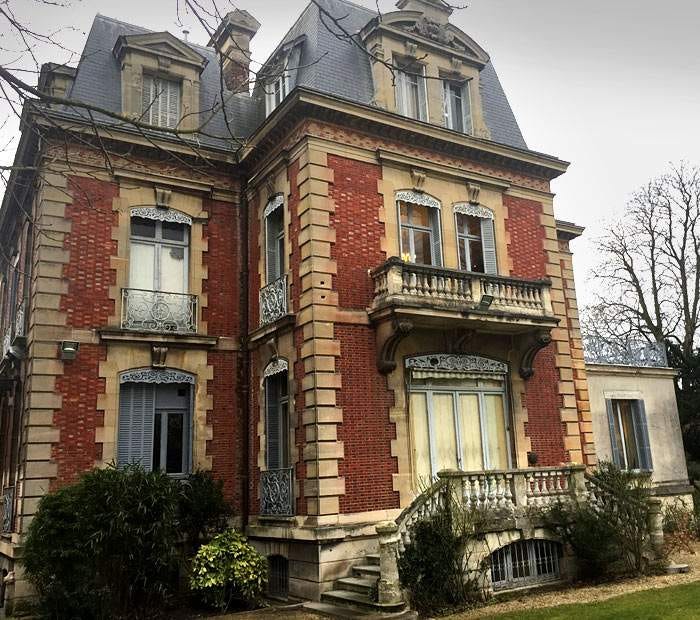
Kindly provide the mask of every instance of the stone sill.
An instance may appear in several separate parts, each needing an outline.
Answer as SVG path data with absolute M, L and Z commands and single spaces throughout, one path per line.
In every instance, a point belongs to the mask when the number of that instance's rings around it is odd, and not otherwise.
M 102 341 L 113 342 L 145 343 L 152 344 L 161 343 L 167 345 L 194 348 L 215 348 L 218 343 L 218 338 L 213 336 L 208 336 L 197 334 L 183 334 L 129 330 L 118 328 L 104 328 L 97 331 Z
M 281 317 L 275 321 L 252 330 L 249 334 L 250 343 L 257 343 L 265 340 L 271 336 L 290 328 L 294 327 L 296 320 L 295 313 L 288 313 Z

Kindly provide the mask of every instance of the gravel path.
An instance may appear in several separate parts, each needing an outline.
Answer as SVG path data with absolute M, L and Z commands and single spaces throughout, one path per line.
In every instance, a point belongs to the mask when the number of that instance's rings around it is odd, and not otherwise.
M 672 558 L 676 563 L 689 565 L 689 572 L 682 574 L 666 575 L 638 578 L 632 578 L 602 585 L 566 588 L 561 590 L 538 593 L 532 592 L 524 594 L 520 597 L 499 603 L 494 603 L 478 609 L 453 615 L 446 617 L 452 620 L 468 620 L 484 618 L 501 613 L 522 611 L 537 608 L 551 607 L 564 604 L 593 602 L 607 599 L 624 594 L 638 591 L 662 588 L 700 580 L 700 543 L 695 543 L 695 554 L 679 553 L 673 554 Z

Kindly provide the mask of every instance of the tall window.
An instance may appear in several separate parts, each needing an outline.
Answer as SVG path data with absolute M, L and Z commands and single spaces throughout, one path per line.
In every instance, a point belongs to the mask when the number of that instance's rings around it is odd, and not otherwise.
M 444 111 L 447 127 L 459 132 L 471 134 L 472 130 L 471 110 L 469 81 L 460 83 L 455 81 L 445 80 L 443 83 L 443 93 Z
M 440 266 L 442 264 L 439 208 L 400 200 L 398 202 L 401 233 L 400 241 L 401 249 L 401 256 L 404 261 L 419 264 Z
M 433 477 L 442 469 L 460 469 L 466 471 L 477 471 L 487 469 L 504 469 L 509 467 L 509 453 L 504 381 L 500 379 L 441 378 L 437 377 L 412 380 L 410 391 L 410 410 L 415 469 L 418 480 Z
M 266 462 L 268 469 L 281 469 L 289 466 L 289 418 L 288 407 L 289 403 L 288 386 L 288 373 L 286 369 L 280 372 L 265 377 L 266 434 L 266 443 L 267 447 Z
M 176 81 L 145 75 L 143 76 L 142 105 L 143 121 L 149 124 L 170 128 L 176 127 L 180 121 L 181 111 L 181 84 Z
M 189 225 L 177 222 L 153 220 L 141 217 L 131 217 L 130 257 L 130 288 L 177 293 L 186 293 L 188 289 L 188 263 Z
M 497 274 L 497 267 L 494 224 L 493 214 L 490 210 L 480 206 L 467 203 L 458 203 L 454 207 L 460 269 L 480 273 Z
M 398 113 L 408 117 L 424 121 L 428 121 L 427 106 L 427 98 L 425 72 L 425 67 L 417 63 L 403 63 L 399 61 L 395 63 L 402 69 L 395 71 L 395 84 L 396 106 Z
M 642 400 L 625 400 L 611 399 L 606 401 L 612 449 L 613 462 L 623 469 L 630 470 L 652 470 L 652 463 L 645 408 Z
M 270 203 L 274 208 L 268 212 L 265 218 L 266 234 L 266 271 L 267 283 L 269 284 L 280 278 L 285 272 L 285 263 L 284 259 L 285 253 L 284 210 L 281 200 L 274 203 Z
M 121 384 L 118 429 L 117 461 L 120 466 L 130 463 L 139 463 L 147 470 L 162 470 L 169 474 L 180 475 L 187 473 L 191 467 L 191 443 L 190 438 L 191 416 L 191 396 L 190 385 L 185 383 L 168 383 L 164 384 L 129 382 Z
M 288 95 L 289 85 L 288 75 L 284 72 L 272 81 L 266 84 L 265 88 L 266 102 L 266 113 L 269 115 L 284 99 Z

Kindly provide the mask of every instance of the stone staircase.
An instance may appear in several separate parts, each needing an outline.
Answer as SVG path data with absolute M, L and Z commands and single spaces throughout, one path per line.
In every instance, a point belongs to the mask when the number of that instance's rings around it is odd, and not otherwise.
M 348 619 L 361 618 L 367 619 L 376 618 L 411 618 L 416 617 L 414 613 L 407 610 L 405 603 L 395 604 L 381 604 L 372 599 L 376 598 L 376 585 L 380 575 L 380 562 L 378 554 L 367 554 L 362 562 L 352 568 L 352 575 L 336 580 L 335 589 L 323 593 L 320 602 L 308 602 L 303 605 L 305 609 L 327 617 Z

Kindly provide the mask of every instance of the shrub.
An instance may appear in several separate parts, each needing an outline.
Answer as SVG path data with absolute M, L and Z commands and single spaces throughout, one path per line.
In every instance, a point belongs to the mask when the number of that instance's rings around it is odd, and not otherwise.
M 177 491 L 173 481 L 162 472 L 147 472 L 137 466 L 129 466 L 119 470 L 111 468 L 93 470 L 85 474 L 76 484 L 47 495 L 40 502 L 37 513 L 29 528 L 23 551 L 23 561 L 27 575 L 40 594 L 45 612 L 52 618 L 115 618 L 140 617 L 159 607 L 172 591 L 176 562 L 177 531 L 176 526 Z
M 181 532 L 186 535 L 190 549 L 194 552 L 201 538 L 205 538 L 213 532 L 217 533 L 225 530 L 227 517 L 232 513 L 224 498 L 223 491 L 223 481 L 215 480 L 209 472 L 198 471 L 191 474 L 180 483 L 178 501 L 178 522 Z
M 479 527 L 484 515 L 476 511 L 465 509 L 456 497 L 448 496 L 439 511 L 432 517 L 419 521 L 411 527 L 410 540 L 398 561 L 400 583 L 408 592 L 411 606 L 421 614 L 431 614 L 456 608 L 464 608 L 484 598 L 484 576 L 487 568 L 483 562 L 476 571 L 471 565 L 477 541 Z
M 192 589 L 200 595 L 205 603 L 225 612 L 233 602 L 242 602 L 251 605 L 257 602 L 264 592 L 267 582 L 267 560 L 252 547 L 243 535 L 233 530 L 228 530 L 216 536 L 210 543 L 201 546 L 193 560 L 190 584 Z
M 680 499 L 676 499 L 673 503 L 665 505 L 663 516 L 664 543 L 668 552 L 683 551 L 690 553 L 694 553 L 693 542 L 697 540 L 700 534 L 700 520 L 695 512 L 689 508 Z

